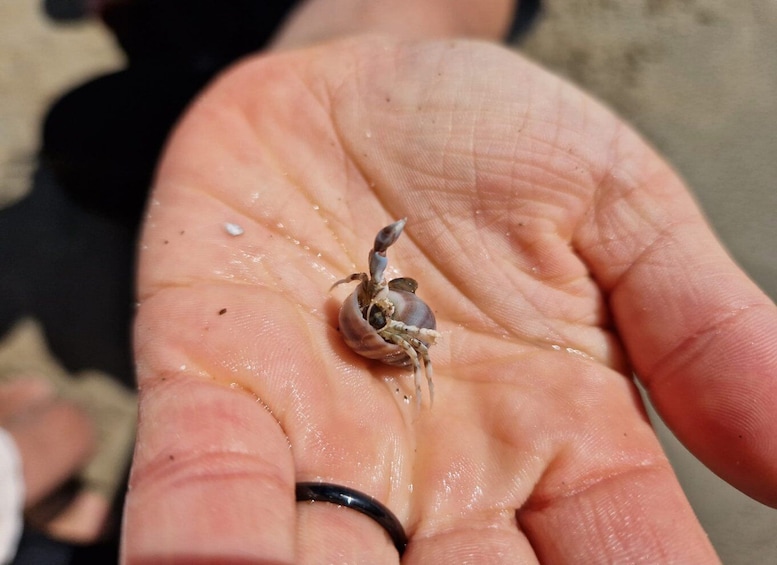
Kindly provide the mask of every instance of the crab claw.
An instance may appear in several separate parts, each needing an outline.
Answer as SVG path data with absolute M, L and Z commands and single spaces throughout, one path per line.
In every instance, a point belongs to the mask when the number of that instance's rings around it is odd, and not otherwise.
M 385 269 L 387 265 L 386 251 L 400 236 L 406 223 L 407 219 L 403 218 L 385 227 L 379 231 L 375 238 L 373 249 L 370 251 L 369 260 L 369 264 L 370 278 L 377 283 L 382 283 Z

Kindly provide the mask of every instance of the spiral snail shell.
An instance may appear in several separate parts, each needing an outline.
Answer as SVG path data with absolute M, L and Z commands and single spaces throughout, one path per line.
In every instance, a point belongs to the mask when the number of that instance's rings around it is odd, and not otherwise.
M 357 353 L 367 358 L 379 360 L 390 365 L 413 367 L 417 404 L 421 404 L 421 372 L 425 373 L 430 395 L 430 406 L 433 400 L 432 364 L 428 350 L 440 335 L 436 330 L 436 319 L 429 306 L 416 296 L 417 282 L 410 278 L 397 278 L 390 281 L 385 281 L 384 272 L 387 265 L 386 251 L 400 236 L 407 220 L 402 219 L 385 227 L 378 232 L 368 258 L 370 273 L 355 273 L 335 283 L 332 288 L 340 284 L 358 280 L 361 284 L 344 301 L 339 314 L 340 331 L 347 345 Z

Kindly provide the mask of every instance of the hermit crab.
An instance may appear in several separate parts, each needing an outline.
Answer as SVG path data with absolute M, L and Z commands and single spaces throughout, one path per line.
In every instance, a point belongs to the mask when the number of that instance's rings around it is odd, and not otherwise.
M 406 217 L 381 229 L 376 236 L 368 257 L 369 273 L 354 273 L 334 284 L 331 288 L 353 281 L 360 281 L 359 287 L 343 302 L 339 316 L 340 331 L 347 345 L 362 356 L 396 366 L 413 366 L 417 405 L 421 404 L 421 371 L 425 373 L 430 395 L 430 407 L 433 401 L 432 363 L 429 354 L 429 348 L 441 336 L 436 330 L 436 321 L 432 310 L 414 294 L 419 284 L 414 279 L 405 277 L 385 281 L 384 272 L 388 263 L 386 251 L 400 237 L 406 222 Z

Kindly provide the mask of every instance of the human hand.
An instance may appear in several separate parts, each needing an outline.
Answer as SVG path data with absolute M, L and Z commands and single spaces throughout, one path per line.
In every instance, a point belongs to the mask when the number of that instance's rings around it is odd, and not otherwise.
M 713 561 L 714 553 L 696 521 L 648 422 L 630 372 L 636 371 L 662 416 L 689 448 L 722 477 L 764 503 L 777 506 L 776 308 L 728 259 L 674 172 L 620 121 L 583 94 L 500 47 L 468 42 L 407 43 L 363 38 L 254 59 L 229 72 L 194 105 L 172 140 L 158 175 L 142 241 L 136 342 L 141 403 L 139 435 L 126 511 L 123 556 L 129 563 L 160 560 L 294 563 L 397 562 L 397 553 L 379 526 L 355 511 L 326 504 L 295 504 L 294 482 L 318 480 L 347 485 L 376 497 L 397 515 L 411 538 L 403 563 L 492 562 Z M 337 331 L 337 309 L 351 288 L 328 289 L 338 279 L 364 269 L 376 230 L 407 215 L 405 234 L 388 250 L 390 276 L 412 276 L 435 313 L 442 338 L 431 350 L 435 371 L 435 404 L 416 409 L 410 371 L 363 359 L 346 347 Z M 225 233 L 224 222 L 236 222 L 246 230 L 236 238 Z

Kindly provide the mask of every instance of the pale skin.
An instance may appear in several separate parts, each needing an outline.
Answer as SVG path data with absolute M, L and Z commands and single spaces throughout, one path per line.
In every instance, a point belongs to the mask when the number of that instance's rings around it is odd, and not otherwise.
M 735 265 L 713 236 L 689 193 L 669 166 L 620 120 L 579 91 L 499 46 L 465 41 L 398 42 L 394 36 L 360 37 L 293 50 L 294 37 L 280 36 L 284 51 L 248 60 L 222 77 L 189 111 L 170 142 L 157 177 L 141 245 L 136 343 L 141 400 L 139 433 L 125 515 L 122 557 L 126 563 L 215 561 L 230 563 L 398 563 L 398 554 L 380 526 L 355 511 L 324 503 L 295 503 L 294 482 L 319 480 L 346 485 L 376 497 L 396 514 L 411 539 L 402 563 L 717 562 L 715 554 L 690 508 L 646 417 L 631 375 L 636 372 L 665 420 L 692 451 L 725 480 L 763 503 L 777 507 L 777 308 Z M 403 216 L 409 219 L 402 238 L 391 248 L 388 275 L 417 278 L 419 295 L 433 308 L 442 337 L 430 351 L 435 375 L 435 406 L 415 406 L 411 371 L 364 359 L 345 347 L 337 331 L 338 306 L 352 288 L 329 289 L 335 281 L 364 268 L 376 230 Z M 224 222 L 239 223 L 246 232 L 236 238 L 225 231 Z
M 30 509 L 70 478 L 86 461 L 94 449 L 94 430 L 86 414 L 74 404 L 56 397 L 51 387 L 39 377 L 21 374 L 16 378 L 0 385 L 0 425 L 10 433 L 14 440 L 21 459 L 25 497 L 24 504 L 25 509 Z
M 0 386 L 0 424 L 12 437 L 20 455 L 24 497 L 24 510 L 27 523 L 58 540 L 74 543 L 94 543 L 103 532 L 106 518 L 110 511 L 110 501 L 100 494 L 89 490 L 79 492 L 63 509 L 56 492 L 85 465 L 95 450 L 96 434 L 93 423 L 83 408 L 72 402 L 58 397 L 54 389 L 43 378 L 33 374 L 18 373 Z

